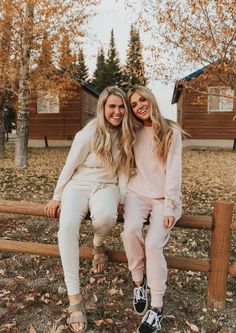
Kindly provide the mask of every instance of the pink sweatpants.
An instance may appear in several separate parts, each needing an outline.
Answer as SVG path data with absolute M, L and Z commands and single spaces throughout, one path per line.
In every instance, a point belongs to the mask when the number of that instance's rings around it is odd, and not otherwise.
M 171 229 L 166 229 L 163 224 L 164 212 L 164 199 L 152 199 L 140 196 L 130 191 L 127 194 L 124 209 L 124 230 L 122 234 L 122 237 L 128 261 L 128 266 L 134 281 L 142 281 L 145 268 L 145 255 L 146 257 L 146 270 L 148 286 L 150 287 L 151 295 L 151 307 L 163 307 L 163 297 L 166 289 L 167 271 L 167 264 L 163 253 L 163 249 L 167 242 L 169 234 Z M 150 223 L 144 241 L 142 230 L 143 224 L 149 216 Z M 175 221 L 179 219 L 181 215 L 181 212 L 176 212 Z

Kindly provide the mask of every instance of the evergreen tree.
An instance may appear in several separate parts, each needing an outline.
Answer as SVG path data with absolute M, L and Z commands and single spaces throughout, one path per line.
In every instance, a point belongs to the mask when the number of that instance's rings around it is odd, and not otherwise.
M 49 37 L 48 33 L 45 31 L 43 38 L 41 46 L 41 51 L 36 62 L 37 66 L 34 70 L 32 70 L 30 74 L 31 76 L 31 83 L 32 89 L 36 91 L 34 92 L 41 91 L 49 92 L 51 90 L 57 90 L 58 84 L 58 71 L 55 66 L 53 62 L 55 53 L 52 45 L 52 41 Z
M 119 56 L 115 46 L 114 33 L 112 28 L 110 43 L 108 53 L 108 58 L 106 63 L 107 67 L 107 74 L 108 72 L 106 83 L 107 81 L 107 86 L 113 85 L 120 86 L 121 86 L 123 78 L 121 69 Z
M 46 32 L 43 37 L 41 52 L 37 61 L 38 67 L 43 68 L 43 67 L 47 68 L 52 66 L 52 47 L 50 39 L 49 40 L 48 35 Z
M 97 59 L 96 70 L 95 70 L 91 84 L 98 92 L 100 92 L 108 85 L 107 82 L 107 67 L 103 48 L 102 47 L 98 53 Z
M 132 26 L 131 25 L 130 35 L 130 39 L 128 44 L 127 61 L 124 70 L 124 81 L 122 86 L 125 90 L 129 88 L 130 86 L 139 84 L 142 85 L 146 85 L 147 79 L 145 76 L 144 65 L 144 63 L 142 55 L 142 45 L 139 34 L 139 31 L 137 30 Z
M 84 54 L 82 48 L 80 48 L 78 54 L 78 56 L 75 62 L 74 67 L 74 76 L 75 78 L 83 81 L 88 82 L 88 69 L 85 63 Z
M 65 33 L 62 38 L 60 48 L 60 54 L 59 65 L 60 69 L 64 72 L 71 72 L 73 61 L 73 57 L 71 53 L 70 44 L 70 38 L 68 34 L 66 33 Z

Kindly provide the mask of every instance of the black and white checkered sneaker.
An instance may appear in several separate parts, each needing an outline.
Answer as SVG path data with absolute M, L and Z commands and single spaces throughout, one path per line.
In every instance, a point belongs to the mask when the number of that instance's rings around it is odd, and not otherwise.
M 133 294 L 133 306 L 136 313 L 140 315 L 144 315 L 146 312 L 148 307 L 147 288 L 147 280 L 145 274 L 144 276 L 142 285 L 138 287 L 134 285 Z
M 152 310 L 148 310 L 144 316 L 140 325 L 137 331 L 137 333 L 156 333 L 161 330 L 161 323 L 163 316 L 162 312 L 157 311 L 157 312 Z

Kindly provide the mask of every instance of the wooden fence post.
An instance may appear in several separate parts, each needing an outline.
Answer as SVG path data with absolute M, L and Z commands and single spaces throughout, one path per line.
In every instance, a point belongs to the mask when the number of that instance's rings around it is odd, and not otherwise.
M 223 309 L 225 305 L 225 299 L 226 295 L 229 266 L 230 252 L 231 230 L 230 226 L 232 222 L 233 208 L 233 204 L 228 202 L 216 201 L 214 205 L 213 222 L 213 227 L 211 239 L 210 258 L 210 267 L 208 283 L 208 308 L 214 308 Z

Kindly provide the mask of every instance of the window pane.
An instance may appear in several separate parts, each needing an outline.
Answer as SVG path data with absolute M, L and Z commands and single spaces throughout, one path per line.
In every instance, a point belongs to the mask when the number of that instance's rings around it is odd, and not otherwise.
M 221 110 L 224 111 L 233 111 L 233 100 L 231 99 L 221 97 Z
M 209 95 L 208 100 L 208 110 L 211 111 L 219 111 L 220 109 L 220 100 L 219 96 Z
M 58 93 L 55 93 L 43 91 L 42 90 L 37 92 L 37 113 L 59 113 L 59 98 Z
M 50 93 L 49 96 L 49 112 L 52 113 L 59 113 L 59 97 L 57 93 Z
M 234 99 L 225 97 L 226 96 L 232 97 L 234 96 L 234 92 L 235 91 L 230 88 L 226 87 L 209 87 L 208 90 L 208 111 L 223 111 L 221 112 L 233 111 L 233 100 Z
M 38 91 L 37 94 L 37 113 L 47 113 L 48 111 L 48 104 L 47 93 L 44 91 Z
M 233 111 L 233 98 L 230 98 L 224 97 L 222 96 L 226 96 L 233 97 L 234 95 L 234 90 L 233 90 L 229 88 L 222 88 L 221 91 L 221 110 L 224 111 Z

